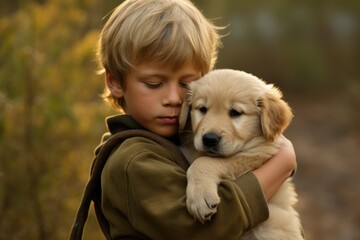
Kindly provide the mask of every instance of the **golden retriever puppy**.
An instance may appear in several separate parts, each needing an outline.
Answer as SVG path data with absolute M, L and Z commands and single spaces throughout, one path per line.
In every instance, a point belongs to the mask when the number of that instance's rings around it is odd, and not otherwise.
M 279 139 L 293 117 L 292 111 L 288 105 L 282 98 L 281 92 L 272 85 L 267 84 L 255 76 L 241 71 L 224 69 L 222 70 L 215 70 L 189 85 L 189 93 L 188 104 L 184 104 L 180 124 L 185 140 L 183 149 L 186 156 L 192 162 L 187 172 L 188 183 L 186 192 L 187 196 L 186 202 L 188 210 L 195 218 L 201 222 L 208 220 L 215 214 L 220 200 L 217 189 L 220 182 L 226 179 L 234 179 L 260 166 L 277 152 L 279 147 Z M 268 203 L 270 214 L 269 219 L 246 234 L 242 239 L 272 239 L 276 240 L 303 239 L 301 233 L 301 226 L 298 215 L 293 206 L 297 201 L 297 196 L 292 182 L 289 178 Z M 192 133 L 187 136 L 186 125 L 191 125 Z M 191 121 L 186 122 L 187 115 L 190 111 Z M 197 150 L 196 154 L 191 150 L 191 146 Z

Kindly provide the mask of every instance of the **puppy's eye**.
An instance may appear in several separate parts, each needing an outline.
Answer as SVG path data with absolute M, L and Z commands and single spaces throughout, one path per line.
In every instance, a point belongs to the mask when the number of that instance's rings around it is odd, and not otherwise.
M 199 108 L 199 111 L 203 114 L 205 114 L 207 112 L 207 108 L 204 106 L 203 106 Z
M 233 109 L 232 108 L 229 112 L 229 116 L 232 118 L 235 118 L 241 116 L 243 113 L 240 111 Z

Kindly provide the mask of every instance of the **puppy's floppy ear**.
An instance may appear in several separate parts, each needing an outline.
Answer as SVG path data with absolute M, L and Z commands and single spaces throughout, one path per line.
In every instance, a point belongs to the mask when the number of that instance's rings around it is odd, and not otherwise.
M 263 96 L 259 99 L 258 103 L 261 110 L 261 118 L 260 116 L 262 131 L 264 136 L 267 141 L 274 141 L 288 126 L 292 120 L 293 114 L 291 109 L 286 102 L 282 99 L 282 95 L 281 91 L 277 88 L 270 85 L 271 89 L 269 91 L 265 92 Z
M 181 132 L 188 129 L 191 129 L 191 125 L 190 114 L 191 107 L 188 99 L 186 98 L 182 106 L 181 112 L 179 118 L 179 131 Z

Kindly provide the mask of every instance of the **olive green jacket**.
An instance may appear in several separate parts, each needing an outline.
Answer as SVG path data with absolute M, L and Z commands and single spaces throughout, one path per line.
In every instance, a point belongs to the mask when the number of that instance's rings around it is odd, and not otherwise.
M 238 239 L 247 230 L 266 220 L 269 214 L 267 204 L 257 179 L 251 172 L 233 181 L 223 181 L 218 188 L 221 199 L 217 214 L 212 219 L 204 224 L 197 222 L 188 212 L 186 206 L 186 187 L 187 183 L 185 170 L 171 160 L 169 150 L 149 139 L 141 137 L 133 137 L 123 142 L 111 155 L 106 163 L 101 176 L 102 198 L 102 209 L 105 216 L 110 225 L 110 231 L 113 239 L 119 239 L 123 237 L 132 237 L 161 240 L 180 239 Z M 130 116 L 124 115 L 107 118 L 107 125 L 109 132 L 104 135 L 103 141 L 115 133 L 129 129 L 142 129 Z M 172 142 L 177 143 L 176 138 Z

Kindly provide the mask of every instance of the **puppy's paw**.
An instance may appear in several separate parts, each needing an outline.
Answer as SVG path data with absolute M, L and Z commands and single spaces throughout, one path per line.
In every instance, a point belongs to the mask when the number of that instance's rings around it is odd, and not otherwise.
M 207 186 L 199 184 L 198 185 L 192 184 L 188 184 L 187 191 L 186 190 L 187 195 L 186 204 L 187 204 L 187 208 L 190 214 L 196 219 L 202 223 L 208 220 L 211 220 L 211 218 L 217 211 L 217 207 L 220 202 L 220 198 L 217 192 L 217 187 L 216 183 L 211 186 Z

